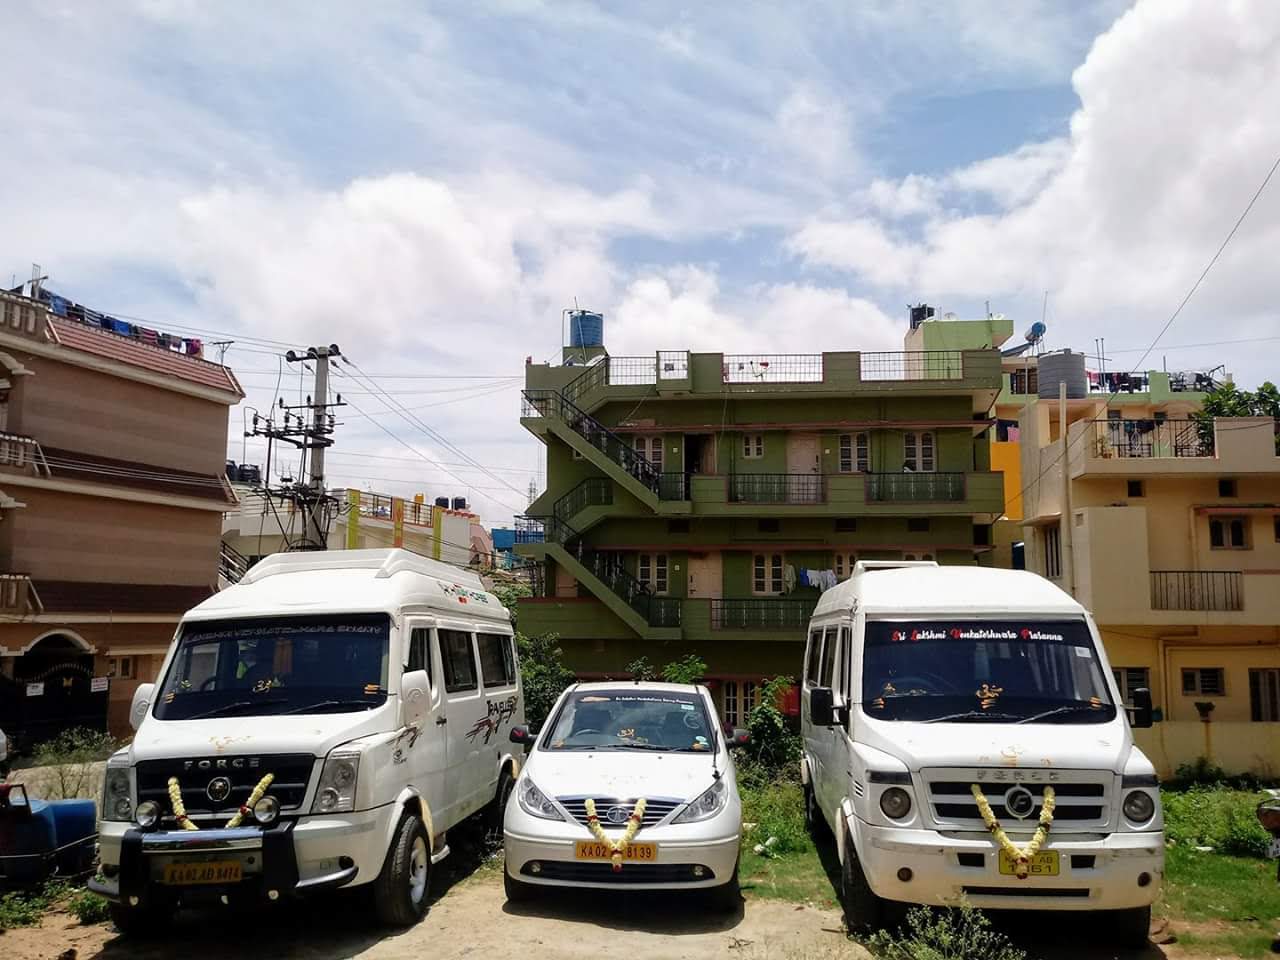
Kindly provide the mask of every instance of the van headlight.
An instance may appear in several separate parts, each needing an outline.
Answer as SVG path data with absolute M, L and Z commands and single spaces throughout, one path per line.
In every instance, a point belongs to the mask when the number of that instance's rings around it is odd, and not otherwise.
M 716 815 L 725 808 L 728 800 L 729 792 L 723 780 L 717 780 L 714 784 L 688 805 L 683 812 L 671 822 L 677 824 L 698 822 L 706 820 Z
M 1136 790 L 1129 793 L 1125 798 L 1122 807 L 1125 817 L 1132 822 L 1139 824 L 1146 823 L 1151 820 L 1155 812 L 1155 804 L 1150 794 L 1140 790 Z
M 336 752 L 329 755 L 324 764 L 313 804 L 312 812 L 321 814 L 349 812 L 355 809 L 356 793 L 360 756 L 359 752 Z
M 529 815 L 543 819 L 564 821 L 564 818 L 555 804 L 526 776 L 520 783 L 517 790 L 517 795 L 520 806 Z
M 106 821 L 119 822 L 130 822 L 133 818 L 133 801 L 130 768 L 127 760 L 117 762 L 109 760 L 105 770 L 102 807 L 102 819 Z
M 887 818 L 894 820 L 902 820 L 911 812 L 912 804 L 911 794 L 904 788 L 895 786 L 887 789 L 881 794 L 879 802 L 882 811 Z

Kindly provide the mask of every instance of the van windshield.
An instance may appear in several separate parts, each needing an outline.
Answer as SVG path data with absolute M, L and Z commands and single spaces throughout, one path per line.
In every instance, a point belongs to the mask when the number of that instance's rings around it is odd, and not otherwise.
M 1084 621 L 1024 622 L 1019 621 L 907 620 L 866 622 L 863 658 L 862 709 L 867 715 L 881 720 L 940 722 L 1034 722 L 1084 724 L 1109 722 L 1116 714 L 1089 629 Z
M 567 697 L 542 742 L 543 749 L 555 751 L 636 750 L 676 752 L 715 752 L 716 742 L 700 694 L 693 692 L 650 691 L 630 688 L 617 690 L 591 690 L 574 692 Z
M 159 689 L 154 714 L 159 720 L 182 720 L 224 716 L 259 716 L 368 710 L 384 704 L 387 698 L 389 618 L 385 613 L 214 621 L 186 624 L 177 642 L 178 647 Z

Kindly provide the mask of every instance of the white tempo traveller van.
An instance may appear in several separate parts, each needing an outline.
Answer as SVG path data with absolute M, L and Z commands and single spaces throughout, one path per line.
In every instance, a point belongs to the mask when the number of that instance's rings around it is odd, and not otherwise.
M 372 891 L 379 916 L 388 923 L 412 924 L 426 912 L 431 866 L 447 855 L 446 831 L 488 805 L 496 830 L 518 768 L 509 746 L 508 728 L 524 722 L 521 689 L 509 615 L 476 575 L 400 550 L 276 554 L 257 563 L 240 582 L 186 613 L 155 684 L 139 687 L 131 709 L 136 738 L 107 762 L 101 814 L 101 877 L 90 886 L 111 900 L 113 920 L 126 933 L 167 921 L 178 905 L 205 897 L 266 900 L 327 889 L 363 887 Z
M 833 830 L 842 866 L 842 900 L 851 928 L 878 927 L 886 901 L 944 906 L 964 899 L 983 908 L 1108 911 L 1119 940 L 1145 944 L 1151 910 L 1163 875 L 1163 827 L 1155 769 L 1135 743 L 1094 622 L 1083 608 L 1051 582 L 1027 572 L 918 563 L 860 563 L 849 580 L 823 593 L 811 621 L 803 677 L 803 780 L 810 823 Z M 1141 689 L 1134 697 L 1132 726 L 1151 725 L 1151 694 Z

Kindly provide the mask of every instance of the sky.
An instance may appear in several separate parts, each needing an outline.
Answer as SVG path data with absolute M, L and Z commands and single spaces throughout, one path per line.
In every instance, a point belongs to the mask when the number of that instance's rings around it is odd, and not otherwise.
M 540 485 L 542 447 L 517 424 L 524 360 L 558 357 L 564 309 L 577 304 L 605 314 L 605 344 L 615 356 L 666 349 L 788 352 L 901 348 L 908 303 L 923 301 L 964 318 L 1004 312 L 1018 331 L 1046 316 L 1049 347 L 1092 351 L 1105 336 L 1109 368 L 1227 369 L 1246 388 L 1279 376 L 1280 175 L 1263 194 L 1186 309 L 1157 337 L 1280 155 L 1280 4 L 1265 0 L 833 2 L 705 4 L 500 0 L 467 4 L 379 3 L 10 0 L 5 17 L 4 149 L 0 151 L 0 279 L 25 279 L 39 262 L 52 290 L 101 310 L 235 342 L 226 355 L 249 395 L 231 414 L 227 455 L 261 463 L 263 445 L 240 437 L 247 410 L 298 399 L 305 382 L 277 356 L 286 346 L 336 342 L 350 361 L 334 380 L 348 402 L 328 464 L 328 481 L 395 494 L 465 495 L 490 524 L 522 511 L 530 479 Z M 362 374 L 370 375 L 412 414 L 395 413 Z

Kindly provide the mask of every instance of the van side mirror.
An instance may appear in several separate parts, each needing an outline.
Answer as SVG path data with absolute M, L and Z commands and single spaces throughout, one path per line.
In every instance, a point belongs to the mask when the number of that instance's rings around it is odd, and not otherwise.
M 509 734 L 509 739 L 511 743 L 526 746 L 532 742 L 533 736 L 527 725 L 516 725 L 511 728 Z
M 1131 727 L 1137 729 L 1150 728 L 1153 724 L 1153 707 L 1151 691 L 1147 688 L 1138 688 L 1133 691 L 1133 709 L 1130 723 Z
M 809 694 L 810 718 L 812 725 L 829 727 L 834 726 L 836 722 L 834 707 L 833 692 L 831 688 L 821 687 L 812 687 Z
M 728 740 L 728 747 L 731 749 L 737 749 L 745 747 L 750 744 L 750 734 L 748 730 L 738 728 L 734 728 Z
M 156 686 L 152 683 L 145 683 L 139 685 L 134 691 L 129 714 L 129 721 L 132 729 L 137 731 L 148 713 Z
M 421 728 L 430 709 L 430 689 L 428 675 L 425 670 L 415 670 L 403 673 L 400 688 L 402 720 L 405 726 Z

